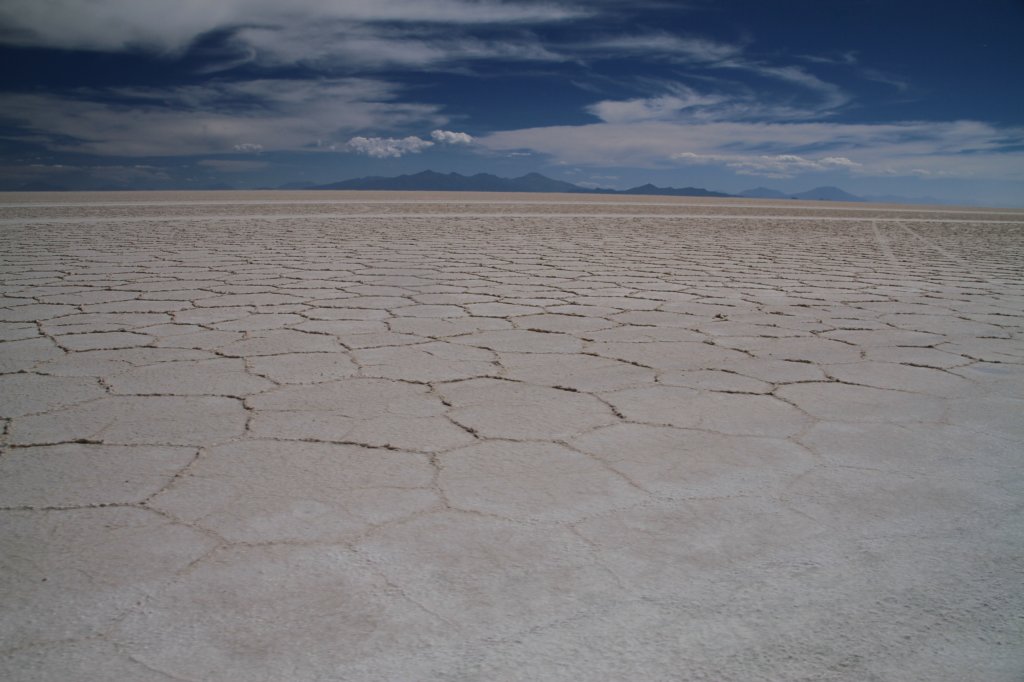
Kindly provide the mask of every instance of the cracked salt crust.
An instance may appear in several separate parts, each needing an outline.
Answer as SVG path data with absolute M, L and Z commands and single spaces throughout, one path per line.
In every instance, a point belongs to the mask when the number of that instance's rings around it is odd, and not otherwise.
M 1024 416 L 1024 212 L 693 200 L 322 192 L 296 193 L 9 195 L 0 199 L 0 673 L 5 679 L 272 680 L 509 680 L 646 679 L 1019 680 L 1024 674 L 1020 633 Z

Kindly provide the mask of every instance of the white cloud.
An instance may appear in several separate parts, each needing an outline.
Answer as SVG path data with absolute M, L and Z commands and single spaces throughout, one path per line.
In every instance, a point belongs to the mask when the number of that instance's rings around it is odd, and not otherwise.
M 861 77 L 867 80 L 885 84 L 903 92 L 910 90 L 910 84 L 906 79 L 872 67 L 862 65 L 859 55 L 856 51 L 848 51 L 834 55 L 799 55 L 798 58 L 806 62 L 833 65 L 848 68 Z
M 747 71 L 763 77 L 783 81 L 798 86 L 815 94 L 820 98 L 819 111 L 836 109 L 850 102 L 852 97 L 838 86 L 825 81 L 797 66 L 771 66 L 745 60 L 735 60 L 721 63 L 722 67 Z
M 559 21 L 587 14 L 587 10 L 558 3 L 486 0 L 293 0 L 283 3 L 278 0 L 182 0 L 175 2 L 160 0 L 6 0 L 0 4 L 0 42 L 9 45 L 93 50 L 110 52 L 136 50 L 172 53 L 183 50 L 201 35 L 213 31 L 258 26 L 274 30 L 284 27 L 321 24 L 327 22 L 362 24 L 382 22 L 435 24 L 439 26 L 508 23 L 522 24 Z
M 456 132 L 437 129 L 431 132 L 431 136 L 433 140 L 439 143 L 462 145 L 468 145 L 473 143 L 473 137 L 466 133 L 462 132 Z
M 687 88 L 683 88 L 675 94 L 633 99 L 623 101 L 609 100 L 600 101 L 587 107 L 587 111 L 608 123 L 624 123 L 654 120 L 670 120 L 693 113 L 695 109 L 711 107 L 726 101 L 725 97 L 713 95 L 701 95 Z
M 754 175 L 778 178 L 788 178 L 800 173 L 841 169 L 860 169 L 861 164 L 844 157 L 827 157 L 814 159 L 792 154 L 764 155 L 712 154 L 700 154 L 692 152 L 682 152 L 671 155 L 671 159 L 687 163 L 723 165 L 742 175 Z
M 856 168 L 862 165 L 844 157 L 826 157 L 818 160 L 819 164 L 825 167 L 837 167 Z
M 1024 140 L 1024 128 L 1000 128 L 976 121 L 912 121 L 882 124 L 849 124 L 825 122 L 765 123 L 738 121 L 703 122 L 685 121 L 643 121 L 628 123 L 599 123 L 577 126 L 558 126 L 502 131 L 477 139 L 478 146 L 502 153 L 530 151 L 547 155 L 556 163 L 603 167 L 669 168 L 680 163 L 713 164 L 740 173 L 779 177 L 828 171 L 844 171 L 863 176 L 902 176 L 1013 179 L 1024 178 L 1024 152 L 1013 150 L 1012 145 Z
M 283 3 L 278 0 L 179 0 L 6 0 L 0 4 L 0 44 L 107 52 L 146 52 L 179 57 L 204 36 L 219 31 L 224 41 L 198 72 L 206 74 L 222 72 L 250 63 L 270 67 L 300 64 L 331 74 L 365 72 L 369 69 L 447 65 L 485 59 L 563 61 L 567 58 L 544 47 L 526 27 L 584 16 L 592 10 L 566 3 L 536 2 L 528 0 L 293 0 Z M 471 35 L 474 30 L 499 25 L 505 30 L 507 37 Z
M 402 138 L 384 138 L 376 137 L 370 138 L 358 136 L 351 138 L 345 146 L 348 151 L 364 154 L 376 158 L 397 158 L 410 153 L 417 153 L 434 145 L 433 142 L 413 136 Z
M 309 22 L 304 21 L 288 25 L 244 27 L 234 32 L 229 44 L 237 50 L 237 55 L 226 59 L 225 69 L 250 61 L 266 66 L 302 64 L 328 70 L 374 69 L 398 66 L 418 68 L 484 59 L 503 59 L 517 61 L 565 61 L 565 57 L 548 50 L 531 34 L 520 34 L 514 40 L 492 39 L 485 40 L 461 34 L 457 31 L 418 27 L 414 29 L 399 26 L 355 25 L 348 22 L 317 21 Z
M 418 153 L 437 144 L 467 145 L 472 144 L 474 138 L 466 133 L 436 129 L 430 135 L 433 141 L 424 139 L 414 136 L 399 138 L 368 137 L 358 136 L 351 138 L 340 150 L 363 154 L 375 158 L 398 158 L 407 154 Z
M 576 48 L 591 52 L 606 52 L 649 55 L 655 55 L 675 61 L 712 63 L 736 57 L 742 53 L 743 48 L 740 44 L 726 43 L 703 38 L 679 36 L 662 32 L 655 33 L 623 35 L 598 38 Z
M 665 120 L 671 109 L 684 109 L 700 106 L 744 102 L 745 106 L 733 106 L 732 117 L 742 116 L 744 109 L 755 115 L 773 114 L 774 118 L 815 117 L 848 104 L 852 98 L 845 90 L 816 76 L 800 66 L 772 64 L 749 57 L 743 44 L 725 43 L 694 37 L 681 37 L 664 33 L 653 33 L 644 35 L 627 35 L 596 40 L 584 46 L 575 46 L 585 54 L 593 51 L 621 53 L 648 58 L 684 62 L 701 68 L 704 77 L 714 73 L 722 91 L 731 93 L 728 98 L 721 95 L 703 95 L 719 99 L 716 101 L 699 101 L 699 95 L 691 89 L 677 85 L 668 87 L 669 92 L 662 96 L 618 102 L 600 102 L 592 106 L 592 113 L 609 122 L 628 120 Z M 763 88 L 752 92 L 743 80 L 729 80 L 720 76 L 731 71 L 743 73 L 789 85 L 799 99 L 806 100 L 808 95 L 814 98 L 813 103 L 804 102 L 798 107 L 765 104 Z M 781 99 L 779 93 L 773 92 L 773 99 Z
M 413 124 L 442 125 L 447 121 L 433 105 L 397 101 L 398 89 L 389 83 L 371 79 L 325 79 L 317 80 L 257 80 L 228 83 L 219 82 L 171 88 L 122 88 L 114 90 L 79 90 L 72 95 L 44 94 L 6 94 L 0 120 L 21 130 L 15 138 L 41 143 L 51 150 L 122 156 L 154 156 L 256 151 L 254 140 L 265 150 L 292 150 L 315 147 L 319 139 L 326 150 L 362 130 L 397 128 Z

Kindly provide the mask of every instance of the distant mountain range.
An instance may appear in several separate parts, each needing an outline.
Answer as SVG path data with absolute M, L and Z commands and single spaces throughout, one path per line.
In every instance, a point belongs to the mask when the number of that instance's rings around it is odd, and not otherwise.
M 513 178 L 505 178 L 486 173 L 467 176 L 456 173 L 441 173 L 428 170 L 419 173 L 389 177 L 366 177 L 319 185 L 306 182 L 293 182 L 263 189 L 292 190 L 375 190 L 410 191 L 519 192 L 692 197 L 815 200 L 822 201 L 867 202 L 902 204 L 949 204 L 958 203 L 931 197 L 906 197 L 891 195 L 876 195 L 856 196 L 836 187 L 818 187 L 804 192 L 790 193 L 763 187 L 751 188 L 735 195 L 696 187 L 658 187 L 650 183 L 624 190 L 587 187 L 533 173 Z M 183 189 L 194 190 L 233 190 L 237 187 L 217 182 L 190 184 L 186 187 L 170 181 L 154 185 L 141 185 L 133 183 L 105 184 L 75 176 L 64 182 L 48 182 L 37 180 L 18 182 L 4 182 L 0 178 L 0 191 L 115 191 Z
M 730 197 L 734 195 L 713 191 L 701 188 L 689 187 L 682 188 L 660 187 L 648 183 L 644 185 L 621 191 L 615 192 L 621 194 L 644 195 L 677 196 L 720 197 Z
M 824 186 L 803 192 L 788 194 L 780 191 L 762 187 L 755 188 L 741 192 L 738 196 L 749 198 L 774 199 L 796 199 L 826 201 L 866 202 L 878 203 L 915 204 L 927 205 L 932 204 L 951 204 L 960 202 L 949 202 L 932 196 L 916 197 L 907 197 L 896 195 L 871 195 L 859 196 L 851 194 L 839 188 Z
M 856 196 L 836 187 L 825 186 L 798 193 L 786 193 L 760 186 L 734 195 L 695 187 L 673 188 L 648 184 L 624 190 L 585 187 L 533 173 L 514 178 L 505 178 L 485 173 L 467 176 L 456 173 L 446 174 L 428 170 L 419 173 L 388 177 L 375 176 L 359 178 L 321 185 L 303 185 L 296 182 L 281 186 L 277 189 L 346 190 L 427 191 L 506 192 L 563 193 L 668 196 L 815 200 L 822 201 L 908 203 L 945 203 L 932 197 L 910 198 L 891 196 Z
M 867 199 L 849 193 L 837 187 L 823 186 L 799 193 L 787 194 L 776 190 L 760 187 L 742 192 L 738 195 L 747 198 L 778 199 L 801 199 L 806 200 L 829 201 L 862 202 L 867 201 Z
M 429 170 L 415 174 L 392 177 L 371 176 L 322 185 L 307 186 L 306 189 L 325 190 L 379 190 L 402 191 L 463 191 L 608 194 L 723 197 L 729 197 L 733 195 L 693 187 L 681 188 L 659 187 L 649 184 L 625 190 L 582 187 L 569 182 L 552 179 L 538 173 L 532 173 L 514 178 L 505 178 L 485 173 L 467 176 L 456 173 L 445 174 Z M 293 184 L 288 189 L 296 188 Z

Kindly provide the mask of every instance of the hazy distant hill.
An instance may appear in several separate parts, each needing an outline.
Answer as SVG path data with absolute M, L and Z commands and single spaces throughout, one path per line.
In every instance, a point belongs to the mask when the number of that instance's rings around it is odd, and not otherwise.
M 897 195 L 852 195 L 839 188 L 831 187 L 820 187 L 806 192 L 796 193 L 786 193 L 781 191 L 763 187 L 758 187 L 740 192 L 738 196 L 746 198 L 773 199 L 808 199 L 830 201 L 845 201 L 900 204 L 931 205 L 955 204 L 963 202 L 954 202 L 930 196 L 914 197 L 909 197 Z
M 797 199 L 806 200 L 860 202 L 867 201 L 866 199 L 849 193 L 837 187 L 823 186 L 802 192 L 794 193 L 788 193 L 763 187 L 758 187 L 740 192 L 739 196 L 746 198 L 773 199 Z
M 808 200 L 829 201 L 864 202 L 866 200 L 836 187 L 826 186 L 822 186 L 803 192 L 790 195 L 793 198 Z
M 731 197 L 735 195 L 728 194 L 695 187 L 675 188 L 668 187 L 662 188 L 649 183 L 648 184 L 617 192 L 618 194 L 642 195 L 679 196 L 710 197 Z
M 787 199 L 791 196 L 780 191 L 762 187 L 759 187 L 747 190 L 739 192 L 739 196 L 746 198 L 775 199 Z

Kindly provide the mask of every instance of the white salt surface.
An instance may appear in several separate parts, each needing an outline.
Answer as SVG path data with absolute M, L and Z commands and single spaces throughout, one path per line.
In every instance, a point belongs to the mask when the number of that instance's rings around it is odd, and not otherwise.
M 273 681 L 300 680 L 930 680 L 1018 681 L 1024 677 L 1022 467 L 1024 424 L 1024 212 L 811 203 L 526 195 L 250 192 L 0 195 L 0 518 L 0 677 L 6 680 Z

